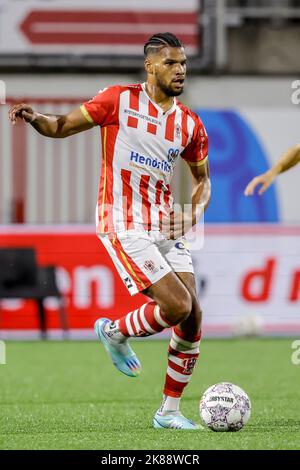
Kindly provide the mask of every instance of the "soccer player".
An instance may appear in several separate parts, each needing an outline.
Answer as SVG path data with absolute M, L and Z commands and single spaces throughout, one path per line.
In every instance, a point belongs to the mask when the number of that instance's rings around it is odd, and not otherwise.
M 300 143 L 290 149 L 285 153 L 283 155 L 277 163 L 266 172 L 262 174 L 257 176 L 250 181 L 246 188 L 244 192 L 246 196 L 253 196 L 255 189 L 259 184 L 262 185 L 258 192 L 261 196 L 265 192 L 279 174 L 284 172 L 288 170 L 296 165 L 300 162 Z
M 210 198 L 210 185 L 208 159 L 208 138 L 204 127 L 199 117 L 178 101 L 177 97 L 183 92 L 186 75 L 186 57 L 184 48 L 179 40 L 172 33 L 161 33 L 153 35 L 144 46 L 146 78 L 146 83 L 124 86 L 114 86 L 100 91 L 95 97 L 67 115 L 59 116 L 38 114 L 27 104 L 14 105 L 8 113 L 13 124 L 19 117 L 28 122 L 40 133 L 49 137 L 62 138 L 97 126 L 101 126 L 102 148 L 102 169 L 96 214 L 97 234 L 110 255 L 118 272 L 131 295 L 141 292 L 151 299 L 139 308 L 122 316 L 115 322 L 102 318 L 96 321 L 95 330 L 117 369 L 133 378 L 140 374 L 141 365 L 128 341 L 131 337 L 143 337 L 156 334 L 167 328 L 172 328 L 172 336 L 168 351 L 168 362 L 162 403 L 152 422 L 155 428 L 196 429 L 200 427 L 182 415 L 179 409 L 181 396 L 192 375 L 199 353 L 201 334 L 201 310 L 197 296 L 191 255 L 186 244 L 184 233 L 199 220 Z M 191 211 L 174 214 L 170 182 L 175 164 L 179 156 L 184 159 L 191 171 L 192 180 Z

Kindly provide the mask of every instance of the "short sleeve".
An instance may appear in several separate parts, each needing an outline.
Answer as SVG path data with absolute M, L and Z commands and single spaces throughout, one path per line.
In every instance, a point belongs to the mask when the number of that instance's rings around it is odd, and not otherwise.
M 86 118 L 90 123 L 97 124 L 103 127 L 108 125 L 117 124 L 118 122 L 120 91 L 120 87 L 111 87 L 100 90 L 96 96 L 90 100 L 82 104 L 80 108 L 82 112 Z
M 197 116 L 194 130 L 192 138 L 189 144 L 185 148 L 181 154 L 181 157 L 191 165 L 194 166 L 200 166 L 204 164 L 207 160 L 208 156 L 208 136 L 205 128 L 202 122 L 198 116 Z

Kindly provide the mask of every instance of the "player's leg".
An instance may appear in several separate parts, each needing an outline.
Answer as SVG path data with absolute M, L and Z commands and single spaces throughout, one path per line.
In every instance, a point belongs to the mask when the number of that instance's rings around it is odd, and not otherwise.
M 179 300 L 170 302 L 170 298 L 165 297 L 165 292 L 171 293 L 170 289 L 172 284 L 171 276 L 167 275 L 158 283 L 148 288 L 146 294 L 150 297 L 158 304 L 163 306 L 166 301 L 165 309 L 174 309 L 172 314 L 169 312 L 169 320 L 173 322 L 172 336 L 168 352 L 168 365 L 163 394 L 163 401 L 161 406 L 154 416 L 153 425 L 157 428 L 166 428 L 189 429 L 193 430 L 202 428 L 183 416 L 179 410 L 180 400 L 184 389 L 190 380 L 196 362 L 199 355 L 199 351 L 201 324 L 201 311 L 198 303 L 193 281 L 194 277 L 192 273 L 171 273 L 177 277 L 180 284 L 176 283 L 178 291 L 181 296 L 184 290 L 189 291 L 191 304 L 189 314 L 182 317 L 178 316 L 178 311 Z
M 163 426 L 172 421 L 172 417 L 179 412 L 180 402 L 183 392 L 190 380 L 199 355 L 199 350 L 201 335 L 201 326 L 202 314 L 197 295 L 191 254 L 184 239 L 179 240 L 163 242 L 159 246 L 161 252 L 176 273 L 179 279 L 189 292 L 191 298 L 192 304 L 190 315 L 177 324 L 172 330 L 172 335 L 168 352 L 168 363 L 166 377 L 163 392 L 163 399 L 161 407 L 156 414 L 154 420 L 154 426 L 157 422 Z
M 161 414 L 179 410 L 180 402 L 184 389 L 190 381 L 199 355 L 199 351 L 201 336 L 201 326 L 202 314 L 196 292 L 195 280 L 193 273 L 183 273 L 177 273 L 179 278 L 189 291 L 192 301 L 192 307 L 190 315 L 176 326 L 172 329 L 172 336 L 169 347 L 168 354 L 168 365 L 163 394 L 163 402 L 160 410 Z
M 152 301 L 145 303 L 138 309 L 129 313 L 114 322 L 121 334 L 125 337 L 139 337 L 150 336 L 180 323 L 189 316 L 192 306 L 190 294 L 187 289 L 175 273 L 169 272 L 160 279 L 141 292 L 152 299 Z
M 142 337 L 154 335 L 183 321 L 189 314 L 191 307 L 191 300 L 187 290 L 175 274 L 170 272 L 152 286 L 151 287 L 155 301 L 145 303 L 140 308 L 128 313 L 114 322 L 103 318 L 98 320 L 95 324 L 95 330 L 111 357 L 115 366 L 122 372 L 129 376 L 135 377 L 140 374 L 141 366 L 137 358 L 127 340 L 131 337 Z M 143 292 L 148 296 L 148 290 Z
M 95 325 L 95 330 L 109 353 L 116 367 L 122 372 L 130 376 L 137 376 L 141 369 L 139 362 L 127 341 L 130 337 L 150 336 L 179 323 L 189 316 L 192 306 L 190 294 L 184 285 L 172 270 L 167 262 L 162 256 L 157 247 L 148 236 L 138 237 L 136 233 L 135 236 L 111 237 L 100 238 L 114 261 L 115 265 L 131 294 L 135 294 L 140 291 L 151 297 L 154 301 L 146 303 L 134 311 L 130 312 L 113 322 L 107 319 L 99 319 Z
M 104 242 L 119 272 L 131 294 L 140 291 L 152 298 L 152 302 L 145 304 L 140 308 L 127 314 L 114 322 L 107 320 L 101 326 L 100 338 L 108 350 L 117 368 L 128 375 L 137 375 L 136 370 L 129 367 L 132 360 L 136 363 L 137 359 L 132 357 L 127 362 L 128 354 L 120 349 L 128 346 L 128 338 L 138 336 L 148 336 L 159 332 L 168 327 L 183 324 L 190 316 L 192 309 L 192 298 L 187 288 L 178 275 L 171 271 L 170 265 L 150 238 L 139 238 L 135 236 L 131 241 L 129 236 L 112 243 L 106 236 Z M 157 427 L 187 429 L 198 429 L 196 425 L 186 418 L 177 410 L 168 415 L 156 416 L 155 422 Z M 103 319 L 96 322 L 96 329 L 99 335 L 99 324 Z M 114 245 L 114 252 L 110 249 Z M 125 266 L 126 270 L 122 271 Z

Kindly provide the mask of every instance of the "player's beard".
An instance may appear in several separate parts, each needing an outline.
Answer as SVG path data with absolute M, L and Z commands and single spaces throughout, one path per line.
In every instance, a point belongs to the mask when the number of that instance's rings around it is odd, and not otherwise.
M 165 93 L 165 95 L 169 97 L 178 96 L 182 94 L 184 90 L 184 88 L 183 86 L 181 90 L 176 91 L 166 84 L 164 83 L 157 77 L 157 84 L 160 89 Z

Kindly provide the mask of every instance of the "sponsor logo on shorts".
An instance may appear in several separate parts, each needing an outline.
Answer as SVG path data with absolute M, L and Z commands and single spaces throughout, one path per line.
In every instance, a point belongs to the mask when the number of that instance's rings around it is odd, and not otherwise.
M 128 289 L 132 288 L 133 286 L 131 279 L 128 277 L 127 277 L 124 279 L 123 280 L 125 284 Z
M 175 244 L 175 247 L 180 251 L 176 254 L 181 255 L 183 255 L 191 253 L 190 252 L 190 251 L 187 246 L 184 242 L 180 241 Z

